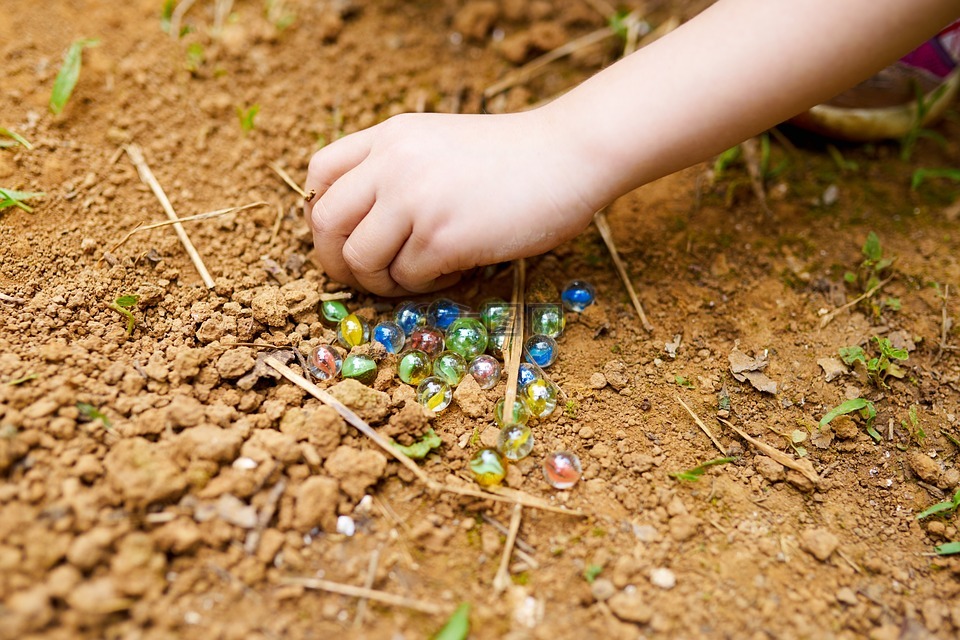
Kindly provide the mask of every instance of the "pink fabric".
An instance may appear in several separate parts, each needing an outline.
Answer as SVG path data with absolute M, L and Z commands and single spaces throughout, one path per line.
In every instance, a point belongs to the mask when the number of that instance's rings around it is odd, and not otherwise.
M 957 66 L 960 61 L 960 20 L 950 25 L 939 34 L 902 58 L 901 62 L 907 65 L 927 72 L 938 78 L 943 78 L 950 74 Z

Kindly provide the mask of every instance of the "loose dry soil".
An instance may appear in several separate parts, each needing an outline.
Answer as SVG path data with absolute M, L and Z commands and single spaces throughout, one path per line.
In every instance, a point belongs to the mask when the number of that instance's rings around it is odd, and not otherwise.
M 922 139 L 911 162 L 901 161 L 897 144 L 839 148 L 849 166 L 841 168 L 821 142 L 774 142 L 767 184 L 770 212 L 762 211 L 741 164 L 711 181 L 711 166 L 694 167 L 623 198 L 610 209 L 611 226 L 656 330 L 642 331 L 596 230 L 528 264 L 532 278 L 586 278 L 598 287 L 600 305 L 569 323 L 553 375 L 570 402 L 536 430 L 536 453 L 510 470 L 508 485 L 586 514 L 582 519 L 524 508 L 520 534 L 537 566 L 514 556 L 511 588 L 497 596 L 491 585 L 505 539 L 483 517 L 510 522 L 510 505 L 430 492 L 331 411 L 256 363 L 257 350 L 230 344 L 257 341 L 291 352 L 332 338 L 317 318 L 318 295 L 340 289 L 316 268 L 296 197 L 266 165 L 276 161 L 301 181 L 310 155 L 322 143 L 404 111 L 480 111 L 482 90 L 529 57 L 604 25 L 591 3 L 579 0 L 320 0 L 238 1 L 217 35 L 213 0 L 200 0 L 184 16 L 191 31 L 178 41 L 161 31 L 161 0 L 121 2 L 5 0 L 0 23 L 0 124 L 24 135 L 34 147 L 0 150 L 0 187 L 47 192 L 32 214 L 14 208 L 0 212 L 0 293 L 0 354 L 0 636 L 14 638 L 421 638 L 441 627 L 445 617 L 370 603 L 288 584 L 290 577 L 317 577 L 427 600 L 447 609 L 470 601 L 475 638 L 952 638 L 960 632 L 960 562 L 932 554 L 936 545 L 959 539 L 956 516 L 917 522 L 916 513 L 956 491 L 960 368 L 957 352 L 939 345 L 960 343 L 948 324 L 958 315 L 960 222 L 951 183 L 940 180 L 909 190 L 915 167 L 958 167 L 960 122 L 955 110 L 938 129 L 947 143 Z M 432 420 L 445 444 L 421 466 L 438 481 L 470 483 L 465 460 L 492 435 L 490 409 L 504 385 Z M 165 219 L 121 146 L 137 143 L 181 216 L 262 200 L 270 205 L 187 226 L 217 283 L 207 291 L 170 228 L 143 232 L 114 247 L 133 226 Z M 851 373 L 828 381 L 818 361 L 879 334 L 911 349 L 903 378 L 879 388 Z M 403 387 L 388 374 L 366 393 L 344 384 L 336 392 L 384 432 L 407 441 L 428 426 Z M 875 299 L 900 298 L 900 310 L 854 308 L 820 329 L 821 315 L 858 295 L 842 278 L 862 261 L 860 249 L 872 229 L 895 261 L 892 280 Z M 517 109 L 554 94 L 615 59 L 613 44 L 589 49 L 486 105 L 488 111 Z M 45 104 L 68 42 L 99 37 L 100 46 L 86 51 L 79 86 L 62 116 L 52 117 Z M 562 447 L 580 454 L 584 478 L 571 492 L 550 490 L 538 470 L 543 453 Z M 858 395 L 875 401 L 881 442 L 873 442 L 858 418 L 816 428 L 827 409 Z M 714 418 L 719 411 L 743 431 L 790 457 L 795 430 L 818 482 L 783 467 Z M 736 344 L 747 356 L 767 355 L 775 396 L 733 379 L 728 358 Z M 466 304 L 511 292 L 509 270 L 474 276 L 448 295 Z M 699 482 L 679 482 L 668 475 L 722 455 L 678 403 L 679 396 L 703 419 L 735 462 L 708 469 Z M 704 3 L 660 2 L 648 6 L 652 23 L 693 15 Z M 108 302 L 123 294 L 140 295 L 132 337 Z M 377 316 L 393 302 L 359 295 L 348 304 Z M 253 130 L 244 134 L 236 110 L 260 105 Z M 336 534 L 337 515 L 351 515 L 356 535 Z M 907 417 L 915 406 L 923 438 Z

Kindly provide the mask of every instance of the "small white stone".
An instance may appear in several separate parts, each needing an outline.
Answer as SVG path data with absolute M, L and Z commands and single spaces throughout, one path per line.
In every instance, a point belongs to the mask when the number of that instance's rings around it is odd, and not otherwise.
M 354 521 L 350 516 L 342 515 L 338 517 L 337 522 L 336 529 L 338 533 L 351 537 L 356 533 L 356 527 Z
M 676 576 L 670 569 L 664 568 L 656 568 L 651 571 L 650 580 L 653 585 L 666 590 L 671 589 L 676 585 Z

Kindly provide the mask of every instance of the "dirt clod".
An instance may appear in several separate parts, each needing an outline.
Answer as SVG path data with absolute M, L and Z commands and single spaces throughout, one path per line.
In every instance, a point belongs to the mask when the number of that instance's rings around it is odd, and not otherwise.
M 817 528 L 812 528 L 802 532 L 800 536 L 800 547 L 822 562 L 830 558 L 839 545 L 839 538 L 827 529 Z
M 941 468 L 937 461 L 933 459 L 923 451 L 917 450 L 913 450 L 908 453 L 907 460 L 911 468 L 916 475 L 926 482 L 936 485 L 941 472 Z

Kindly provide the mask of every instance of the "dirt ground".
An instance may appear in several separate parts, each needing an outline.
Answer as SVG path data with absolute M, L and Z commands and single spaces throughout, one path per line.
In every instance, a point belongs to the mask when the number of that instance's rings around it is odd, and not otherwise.
M 251 341 L 291 353 L 333 338 L 316 313 L 320 294 L 341 290 L 315 266 L 297 197 L 267 165 L 275 161 L 301 182 L 310 156 L 321 144 L 406 110 L 479 112 L 483 90 L 532 56 L 604 26 L 605 18 L 584 0 L 286 0 L 237 0 L 217 32 L 214 0 L 198 1 L 180 21 L 190 31 L 177 40 L 163 31 L 161 0 L 123 2 L 6 0 L 0 27 L 0 125 L 25 136 L 34 147 L 0 149 L 0 187 L 47 193 L 30 213 L 11 207 L 0 215 L 0 638 L 421 638 L 433 634 L 459 602 L 470 602 L 473 638 L 952 638 L 960 634 L 960 562 L 933 549 L 960 538 L 955 514 L 917 520 L 918 512 L 953 495 L 959 483 L 960 366 L 952 324 L 960 310 L 960 217 L 953 182 L 932 179 L 911 191 L 913 170 L 960 165 L 960 118 L 955 107 L 936 129 L 947 141 L 922 138 L 908 161 L 897 143 L 831 148 L 792 132 L 771 136 L 764 211 L 741 161 L 715 175 L 712 165 L 693 167 L 621 199 L 608 211 L 612 229 L 655 331 L 642 330 L 596 229 L 528 264 L 531 280 L 587 279 L 597 287 L 599 304 L 569 321 L 551 375 L 569 397 L 551 419 L 536 425 L 534 455 L 509 469 L 508 486 L 584 514 L 581 518 L 525 507 L 519 531 L 527 556 L 513 555 L 510 587 L 498 595 L 492 585 L 506 537 L 489 522 L 510 523 L 511 505 L 430 491 L 333 412 L 291 384 L 262 374 Z M 491 410 L 504 384 L 489 392 L 469 391 L 431 423 L 445 444 L 420 465 L 435 480 L 473 486 L 465 462 L 495 435 Z M 373 390 L 340 383 L 333 391 L 385 434 L 407 442 L 429 426 L 386 360 Z M 137 143 L 180 216 L 262 201 L 268 205 L 185 226 L 217 285 L 207 290 L 170 227 L 141 232 L 116 246 L 135 225 L 165 218 L 122 146 Z M 609 39 L 486 103 L 489 112 L 521 108 L 559 92 L 616 58 L 616 42 Z M 878 335 L 909 351 L 901 377 L 879 384 L 856 372 L 827 372 L 840 348 L 858 344 L 875 355 Z M 821 326 L 823 316 L 865 292 L 843 275 L 858 268 L 870 230 L 894 263 L 883 289 Z M 67 45 L 80 37 L 101 40 L 85 53 L 78 86 L 62 115 L 51 116 L 46 103 Z M 435 614 L 306 588 L 294 580 L 308 576 L 431 602 Z M 572 491 L 554 491 L 538 469 L 544 454 L 563 447 L 582 457 L 584 478 Z M 511 270 L 479 273 L 445 295 L 467 304 L 510 294 Z M 817 427 L 827 410 L 858 396 L 875 403 L 878 443 L 857 415 Z M 733 378 L 730 356 L 765 358 L 775 395 Z M 706 3 L 649 2 L 650 24 L 688 18 Z M 669 476 L 726 454 L 737 458 L 688 483 Z M 138 295 L 133 333 L 108 303 L 123 295 Z M 358 295 L 349 308 L 383 318 L 395 302 Z M 689 405 L 720 442 L 721 454 L 678 401 Z M 238 112 L 260 105 L 251 130 L 244 132 Z M 349 516 L 357 532 L 337 534 L 337 516 Z

